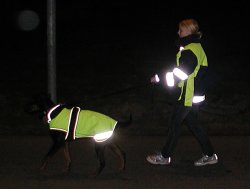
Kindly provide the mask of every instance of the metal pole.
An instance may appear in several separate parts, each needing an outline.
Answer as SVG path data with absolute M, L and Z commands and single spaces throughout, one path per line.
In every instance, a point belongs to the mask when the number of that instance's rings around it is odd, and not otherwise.
M 48 72 L 48 93 L 50 94 L 52 102 L 56 103 L 57 99 L 56 98 L 56 0 L 47 0 L 47 44 Z

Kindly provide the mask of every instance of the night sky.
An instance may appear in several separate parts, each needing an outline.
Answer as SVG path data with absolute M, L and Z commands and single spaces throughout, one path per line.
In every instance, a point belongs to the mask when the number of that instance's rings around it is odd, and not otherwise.
M 207 41 L 213 42 L 212 46 L 223 46 L 227 48 L 238 48 L 245 47 L 249 38 L 246 34 L 248 26 L 249 7 L 245 0 L 240 0 L 234 3 L 218 4 L 214 2 L 191 1 L 185 2 L 178 1 L 169 3 L 164 1 L 111 1 L 96 1 L 98 0 L 79 1 L 70 3 L 64 0 L 57 1 L 57 41 L 59 49 L 63 44 L 72 42 L 71 46 L 99 43 L 110 43 L 120 45 L 129 45 L 130 42 L 134 44 L 143 43 L 148 46 L 147 42 L 155 43 L 160 46 L 169 47 L 173 44 L 176 37 L 177 27 L 178 22 L 184 18 L 193 18 L 197 19 Z M 6 0 L 3 7 L 4 21 L 5 19 L 4 30 L 5 34 L 4 41 L 5 45 L 12 50 L 13 46 L 27 46 L 35 40 L 37 45 L 43 45 L 37 43 L 42 41 L 43 44 L 46 39 L 46 1 L 36 1 L 26 0 L 22 1 L 12 0 Z M 30 20 L 24 18 L 23 22 L 19 21 L 21 13 L 26 10 L 32 10 L 37 14 L 39 21 L 38 25 L 34 29 L 26 30 L 20 26 L 22 24 L 27 26 Z M 172 39 L 172 44 L 163 44 L 168 40 Z
M 58 78 L 63 80 L 66 75 L 70 75 L 69 80 L 73 82 L 80 79 L 76 76 L 82 74 L 81 80 L 86 81 L 89 77 L 100 81 L 100 72 L 109 76 L 113 73 L 124 74 L 124 72 L 141 77 L 146 77 L 174 61 L 176 51 L 175 42 L 177 35 L 177 26 L 179 21 L 184 18 L 194 18 L 200 23 L 200 28 L 203 33 L 203 44 L 208 56 L 210 66 L 214 69 L 218 69 L 215 74 L 223 79 L 233 71 L 242 76 L 249 62 L 247 55 L 250 38 L 248 34 L 249 20 L 249 6 L 246 1 L 240 0 L 223 4 L 207 1 L 174 1 L 170 3 L 166 1 L 103 1 L 91 0 L 70 2 L 65 0 L 58 0 L 56 10 L 56 41 Z M 34 88 L 33 83 L 39 83 L 39 87 L 46 88 L 46 63 L 47 59 L 46 40 L 46 1 L 16 0 L 4 0 L 2 14 L 4 19 L 2 40 L 4 47 L 1 76 L 3 81 L 2 87 L 6 89 L 15 88 L 28 90 L 29 86 Z M 26 10 L 32 11 L 31 18 L 21 14 Z

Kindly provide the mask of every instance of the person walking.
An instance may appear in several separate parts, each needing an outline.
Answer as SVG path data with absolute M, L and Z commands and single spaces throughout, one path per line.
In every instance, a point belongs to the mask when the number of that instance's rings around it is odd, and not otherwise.
M 171 158 L 173 155 L 180 133 L 181 126 L 185 120 L 185 122 L 188 128 L 192 133 L 200 144 L 203 154 L 201 158 L 193 163 L 196 166 L 202 166 L 210 164 L 214 164 L 218 162 L 218 156 L 215 154 L 214 149 L 210 141 L 208 136 L 202 127 L 199 126 L 198 119 L 199 106 L 205 99 L 204 80 L 208 65 L 207 56 L 201 44 L 201 40 L 202 34 L 199 30 L 198 22 L 194 19 L 184 19 L 179 22 L 178 37 L 178 43 L 179 50 L 176 56 L 176 66 L 162 77 L 156 75 L 151 78 L 151 82 L 154 83 L 166 82 L 168 87 L 175 87 L 179 88 L 179 97 L 174 104 L 172 113 L 169 122 L 169 128 L 166 142 L 162 149 L 159 153 L 148 155 L 145 159 L 150 163 L 156 165 L 167 165 L 171 164 Z

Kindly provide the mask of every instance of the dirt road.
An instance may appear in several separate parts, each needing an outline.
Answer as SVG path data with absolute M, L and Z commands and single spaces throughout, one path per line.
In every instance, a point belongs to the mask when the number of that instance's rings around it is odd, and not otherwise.
M 242 137 L 234 136 L 215 136 L 211 138 L 219 158 L 219 164 L 203 167 L 194 167 L 192 162 L 200 157 L 200 148 L 192 136 L 185 136 L 181 137 L 175 152 L 172 165 L 168 166 L 156 166 L 148 164 L 145 159 L 146 155 L 160 148 L 164 142 L 165 136 L 124 136 L 117 136 L 122 148 L 127 152 L 127 168 L 123 173 L 119 173 L 116 168 L 117 164 L 116 158 L 108 151 L 105 153 L 108 158 L 105 170 L 96 178 L 90 178 L 88 175 L 95 169 L 97 165 L 92 142 L 88 141 L 77 141 L 71 145 L 72 159 L 73 163 L 71 172 L 67 174 L 62 172 L 64 161 L 62 157 L 62 151 L 58 152 L 51 161 L 45 171 L 41 172 L 39 169 L 40 161 L 50 146 L 50 139 L 45 136 L 1 136 L 0 160 L 0 187 L 11 189 L 45 189 L 84 188 L 89 188 L 128 189 L 133 188 L 137 189 L 141 188 L 146 189 L 176 188 L 209 189 L 246 189 L 250 187 L 250 151 L 248 150 L 250 145 L 250 137 L 246 136 Z

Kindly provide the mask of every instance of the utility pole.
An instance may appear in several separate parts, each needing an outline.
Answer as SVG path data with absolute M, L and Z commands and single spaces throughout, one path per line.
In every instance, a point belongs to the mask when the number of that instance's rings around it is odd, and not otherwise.
M 48 77 L 48 93 L 50 94 L 52 102 L 56 103 L 57 99 L 56 88 L 56 0 L 47 0 L 47 49 Z

